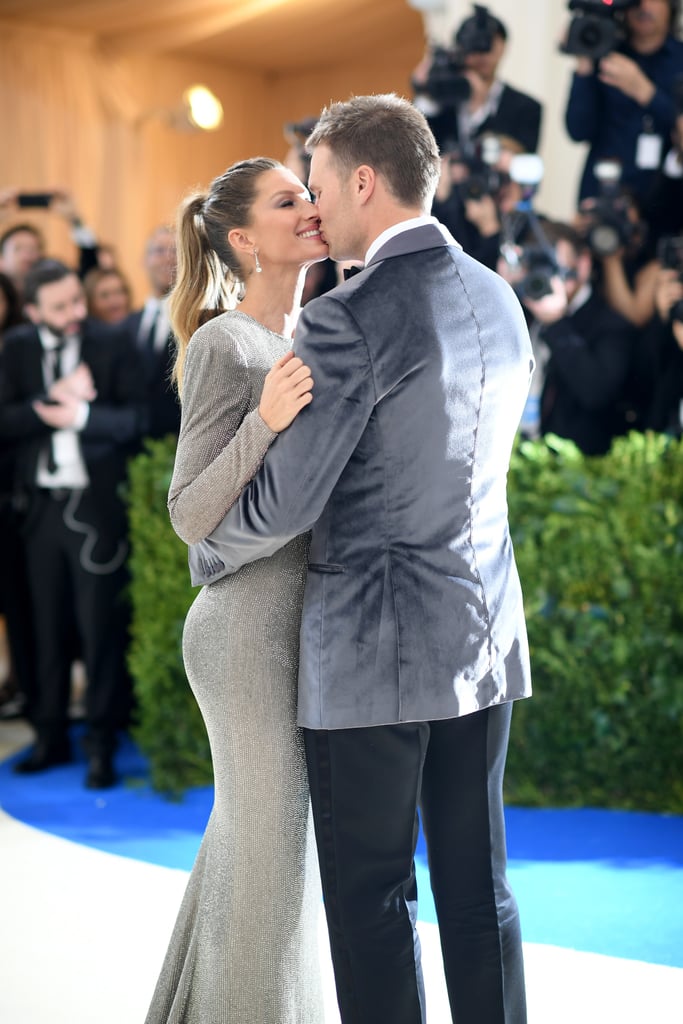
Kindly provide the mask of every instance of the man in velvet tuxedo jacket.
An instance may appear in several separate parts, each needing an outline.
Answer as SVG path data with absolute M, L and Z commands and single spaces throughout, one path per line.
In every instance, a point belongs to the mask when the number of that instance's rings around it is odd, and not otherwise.
M 193 582 L 208 583 L 276 550 L 296 534 L 313 528 L 301 632 L 299 699 L 341 1020 L 417 1024 L 425 1019 L 416 917 L 414 854 L 418 806 L 426 836 L 451 1005 L 459 1024 L 523 1024 L 525 1005 L 521 939 L 515 899 L 506 881 L 502 781 L 512 702 L 531 693 L 522 599 L 507 523 L 506 472 L 532 369 L 531 347 L 520 305 L 503 279 L 464 254 L 440 224 L 427 215 L 439 172 L 439 153 L 424 116 L 406 101 L 392 95 L 355 98 L 325 110 L 309 141 L 312 152 L 310 183 L 332 259 L 365 260 L 365 270 L 304 308 L 293 347 L 313 372 L 313 401 L 274 443 L 259 474 L 210 537 L 190 549 Z
M 37 772 L 71 759 L 67 721 L 74 628 L 78 635 L 87 676 L 86 704 L 88 765 L 87 785 L 97 789 L 114 781 L 112 758 L 116 732 L 126 721 L 130 698 L 125 662 L 127 617 L 122 591 L 126 581 L 127 523 L 120 488 L 126 477 L 127 458 L 136 447 L 145 427 L 144 386 L 139 360 L 126 331 L 86 321 L 83 288 L 75 272 L 55 260 L 38 261 L 26 277 L 26 310 L 34 323 L 16 328 L 5 336 L 0 363 L 0 437 L 13 447 L 16 497 L 24 506 L 24 533 L 36 648 L 36 692 L 30 698 L 29 716 L 38 737 L 32 753 L 15 767 L 18 772 Z

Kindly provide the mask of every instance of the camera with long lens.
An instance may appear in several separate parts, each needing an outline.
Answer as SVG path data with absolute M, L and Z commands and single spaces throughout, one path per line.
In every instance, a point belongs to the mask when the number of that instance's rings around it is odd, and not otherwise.
M 465 176 L 455 184 L 455 189 L 463 203 L 472 200 L 479 200 L 487 196 L 496 198 L 501 189 L 509 180 L 509 176 L 497 168 L 501 153 L 500 139 L 494 135 L 486 135 L 479 139 L 473 153 L 456 150 L 450 153 L 449 158 L 452 166 L 456 166 Z
M 514 285 L 514 289 L 520 300 L 528 298 L 534 301 L 552 293 L 552 278 L 558 276 L 563 277 L 563 273 L 556 260 L 554 248 L 543 231 L 542 220 L 532 209 L 532 197 L 543 179 L 543 160 L 536 154 L 518 154 L 510 162 L 510 179 L 521 187 L 522 198 L 516 209 L 504 217 L 503 240 L 500 251 L 505 261 L 521 275 Z
M 563 53 L 585 57 L 597 61 L 617 48 L 626 36 L 622 22 L 621 15 L 630 8 L 638 6 L 640 0 L 569 0 L 568 10 L 578 12 L 571 21 L 566 42 L 560 48 Z
M 657 245 L 657 257 L 663 268 L 674 270 L 678 273 L 679 281 L 683 282 L 683 236 L 665 236 L 660 239 Z M 683 298 L 674 303 L 670 311 L 670 320 L 683 322 Z
M 552 248 L 538 245 L 528 245 L 523 247 L 519 256 L 519 263 L 524 271 L 524 276 L 515 285 L 514 289 L 520 299 L 528 298 L 534 302 L 553 292 L 551 279 L 558 276 L 562 276 Z
M 431 66 L 425 82 L 421 84 L 413 82 L 413 88 L 439 104 L 459 104 L 470 98 L 471 86 L 464 72 L 466 68 L 466 58 L 472 53 L 487 53 L 493 48 L 494 32 L 490 14 L 485 6 L 474 4 L 474 14 L 463 23 L 454 38 L 454 46 L 450 48 L 435 46 L 431 49 Z
M 585 231 L 585 237 L 592 253 L 599 258 L 609 256 L 628 246 L 639 238 L 642 230 L 642 225 L 632 220 L 629 214 L 632 202 L 620 187 L 621 167 L 616 161 L 602 161 L 595 166 L 595 174 L 600 186 L 600 194 L 582 209 L 588 216 L 588 225 Z

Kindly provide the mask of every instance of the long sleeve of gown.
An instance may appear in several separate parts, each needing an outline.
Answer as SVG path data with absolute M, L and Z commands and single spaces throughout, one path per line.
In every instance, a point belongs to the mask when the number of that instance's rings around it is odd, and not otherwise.
M 176 533 L 188 544 L 195 543 L 212 532 L 259 469 L 268 447 L 277 436 L 262 420 L 257 407 L 262 388 L 264 374 L 255 373 L 248 363 L 236 332 L 227 327 L 218 319 L 205 325 L 191 340 L 186 356 L 182 400 L 182 420 L 168 502 L 171 523 Z

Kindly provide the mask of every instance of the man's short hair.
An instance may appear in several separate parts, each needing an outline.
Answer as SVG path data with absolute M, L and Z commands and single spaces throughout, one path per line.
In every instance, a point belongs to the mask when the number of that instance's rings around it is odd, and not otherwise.
M 352 97 L 349 101 L 334 103 L 324 110 L 306 142 L 306 148 L 309 152 L 322 143 L 328 146 L 338 166 L 349 175 L 359 165 L 368 165 L 383 177 L 392 196 L 403 205 L 429 208 L 439 179 L 440 161 L 438 146 L 424 115 L 405 99 L 391 93 L 387 94 Z
M 76 271 L 62 262 L 54 259 L 41 259 L 34 264 L 26 275 L 23 292 L 24 302 L 35 304 L 38 300 L 38 294 L 41 287 L 60 281 L 69 276 L 76 275 Z
M 0 253 L 3 252 L 6 244 L 14 235 L 21 233 L 30 233 L 35 237 L 41 248 L 44 246 L 44 238 L 40 230 L 32 224 L 26 223 L 21 223 L 13 225 L 5 230 L 0 236 Z

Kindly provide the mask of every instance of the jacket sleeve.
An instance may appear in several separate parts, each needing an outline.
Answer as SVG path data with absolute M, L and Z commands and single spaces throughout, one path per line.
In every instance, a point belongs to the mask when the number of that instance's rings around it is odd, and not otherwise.
M 253 398 L 247 363 L 237 339 L 226 331 L 217 336 L 214 329 L 195 337 L 189 346 L 185 366 L 181 426 L 168 501 L 169 514 L 174 531 L 188 544 L 198 541 L 216 527 L 257 471 L 269 446 L 277 436 L 263 421 L 257 409 L 250 410 Z
M 594 142 L 599 136 L 601 125 L 601 107 L 600 84 L 596 74 L 582 75 L 574 74 L 572 80 L 569 97 L 565 113 L 565 122 L 568 134 L 574 142 Z
M 12 441 L 48 437 L 53 431 L 38 416 L 33 407 L 33 402 L 46 396 L 42 390 L 35 394 L 27 395 L 21 387 L 21 346 L 29 344 L 23 337 L 6 341 L 4 347 L 0 347 L 0 437 Z
M 117 445 L 126 446 L 138 439 L 144 430 L 146 409 L 145 405 L 146 391 L 144 373 L 139 354 L 127 330 L 119 329 L 99 335 L 95 349 L 85 361 L 90 362 L 96 387 L 99 391 L 99 375 L 104 372 L 101 360 L 107 350 L 106 390 L 91 403 L 88 418 L 80 435 L 85 441 L 112 442 Z
M 297 331 L 295 351 L 311 369 L 314 382 L 313 401 L 277 439 L 259 472 L 236 504 L 209 537 L 190 549 L 190 567 L 194 583 L 214 580 L 238 569 L 244 564 L 271 554 L 293 538 L 309 529 L 319 518 L 335 485 L 360 439 L 371 415 L 376 401 L 375 389 L 367 346 L 360 330 L 343 303 L 330 295 L 324 295 L 305 306 Z

